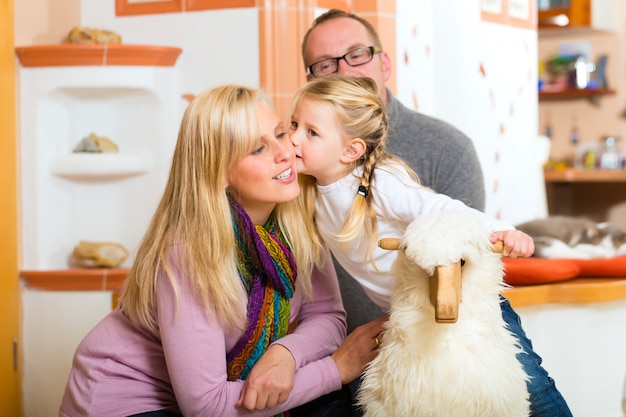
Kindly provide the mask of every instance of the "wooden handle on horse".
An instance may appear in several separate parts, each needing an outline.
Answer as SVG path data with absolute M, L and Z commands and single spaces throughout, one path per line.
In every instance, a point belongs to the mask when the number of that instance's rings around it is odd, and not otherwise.
M 446 265 L 437 267 L 434 273 L 430 278 L 430 299 L 435 309 L 435 319 L 437 323 L 455 323 L 458 319 L 458 311 L 461 300 L 461 283 L 462 279 L 461 266 L 461 260 L 451 265 Z M 389 250 L 397 250 L 400 245 L 400 240 L 395 238 L 384 238 L 379 240 L 379 247 Z M 498 241 L 492 246 L 492 251 L 496 253 L 502 253 L 504 246 L 503 241 Z

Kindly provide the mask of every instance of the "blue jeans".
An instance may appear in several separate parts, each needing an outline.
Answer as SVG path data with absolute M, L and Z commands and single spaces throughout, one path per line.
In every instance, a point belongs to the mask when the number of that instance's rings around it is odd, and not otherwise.
M 533 351 L 532 343 L 527 337 L 522 327 L 520 318 L 510 305 L 509 301 L 501 296 L 501 304 L 502 316 L 509 329 L 518 339 L 523 351 L 516 356 L 530 378 L 527 385 L 530 396 L 531 417 L 572 417 L 572 413 L 564 399 L 556 387 L 555 382 L 541 365 L 543 359 Z M 292 411 L 291 417 L 357 417 L 362 416 L 361 411 L 352 404 L 361 382 L 359 378 L 339 391 L 330 394 L 308 404 L 309 408 L 303 407 Z M 346 391 L 351 394 L 346 396 Z
M 531 417 L 571 417 L 572 414 L 566 402 L 556 387 L 554 380 L 550 377 L 548 373 L 541 365 L 543 359 L 532 349 L 532 343 L 525 333 L 522 327 L 520 318 L 510 305 L 509 301 L 505 298 L 501 297 L 501 307 L 503 319 L 507 324 L 509 329 L 517 338 L 524 351 L 517 355 L 517 358 L 530 378 L 527 385 L 530 396 Z

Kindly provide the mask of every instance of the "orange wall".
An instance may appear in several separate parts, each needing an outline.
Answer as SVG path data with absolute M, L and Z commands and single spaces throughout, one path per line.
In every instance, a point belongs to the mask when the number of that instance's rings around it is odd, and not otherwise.
M 366 0 L 343 1 L 339 0 L 313 0 L 303 1 L 289 0 L 286 8 L 283 0 L 269 0 L 259 5 L 259 31 L 260 71 L 261 87 L 271 94 L 277 112 L 284 120 L 288 120 L 288 110 L 291 98 L 297 87 L 306 81 L 305 74 L 300 53 L 302 40 L 315 16 L 315 7 L 337 8 L 353 12 L 369 20 L 379 33 L 383 45 L 391 57 L 395 57 L 396 38 L 395 33 L 395 0 L 388 0 L 381 2 Z M 395 92 L 395 78 L 393 74 L 388 85 Z M 284 51 L 299 51 L 295 56 L 285 56 Z
M 0 293 L 2 297 L 0 304 L 0 415 L 19 416 L 20 403 L 19 376 L 14 368 L 13 341 L 19 339 L 18 324 L 18 256 L 17 185 L 17 171 L 15 93 L 15 69 L 13 49 L 13 0 L 0 0 L 0 24 L 4 29 L 4 33 L 0 40 L 0 117 L 0 200 L 0 228 L 2 235 L 0 242 Z
M 48 44 L 59 43 L 67 34 L 71 28 L 80 25 L 81 0 L 20 0 L 14 1 L 15 15 L 15 44 L 18 46 L 23 46 L 35 44 Z

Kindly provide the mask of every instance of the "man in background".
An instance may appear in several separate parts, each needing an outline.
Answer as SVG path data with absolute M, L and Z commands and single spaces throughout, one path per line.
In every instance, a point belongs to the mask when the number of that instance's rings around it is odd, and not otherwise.
M 334 73 L 355 76 L 366 76 L 374 79 L 387 106 L 389 121 L 389 135 L 386 147 L 390 152 L 402 158 L 419 176 L 422 184 L 484 212 L 485 202 L 484 177 L 473 143 L 467 136 L 449 124 L 409 109 L 397 100 L 385 85 L 391 74 L 391 59 L 383 48 L 378 35 L 370 23 L 356 15 L 336 9 L 332 9 L 316 18 L 302 41 L 302 54 L 308 80 Z M 541 365 L 542 359 L 533 351 L 531 341 L 525 336 L 519 317 L 504 298 L 501 305 L 503 317 L 510 330 L 519 340 L 524 352 L 518 354 L 518 359 L 531 379 L 528 384 L 531 406 L 531 415 L 535 417 L 572 417 L 571 411 L 550 377 Z M 385 314 L 369 299 L 356 281 L 335 262 L 347 315 L 348 333 L 358 326 Z M 294 416 L 319 416 L 350 415 L 343 412 L 333 414 L 323 405 L 318 408 L 313 405 L 307 409 L 303 407 Z M 357 387 L 355 383 L 348 391 L 353 395 Z M 352 409 L 352 416 L 361 415 L 357 409 Z

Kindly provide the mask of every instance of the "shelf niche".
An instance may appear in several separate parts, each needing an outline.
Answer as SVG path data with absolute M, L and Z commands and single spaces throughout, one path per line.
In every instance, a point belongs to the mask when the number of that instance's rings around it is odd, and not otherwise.
M 80 240 L 118 242 L 134 253 L 163 191 L 183 109 L 177 91 L 175 62 L 180 52 L 180 48 L 121 45 L 55 45 L 15 48 L 21 64 L 19 70 L 21 165 L 22 243 L 22 266 L 25 270 L 46 271 L 62 271 L 69 269 L 68 256 Z M 117 145 L 119 153 L 73 153 L 73 149 L 90 133 L 109 138 Z M 102 52 L 107 54 L 106 60 L 92 57 Z M 166 61 L 163 57 L 164 52 L 171 55 Z M 130 258 L 122 268 L 131 264 Z

